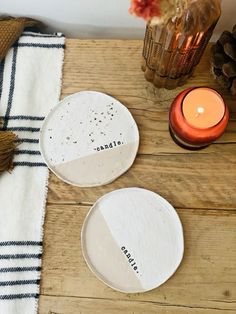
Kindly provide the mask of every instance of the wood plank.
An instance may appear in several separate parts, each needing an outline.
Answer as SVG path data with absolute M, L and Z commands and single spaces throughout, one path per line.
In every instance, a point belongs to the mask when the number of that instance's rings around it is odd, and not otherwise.
M 108 40 L 74 40 L 68 39 L 65 60 L 63 86 L 62 91 L 64 96 L 85 89 L 93 89 L 103 91 L 116 97 L 128 106 L 137 121 L 141 137 L 139 156 L 133 168 L 126 174 L 114 183 L 105 187 L 94 189 L 81 189 L 69 186 L 56 179 L 55 176 L 51 176 L 48 201 L 52 203 L 92 203 L 104 193 L 113 189 L 128 186 L 140 186 L 154 190 L 166 197 L 177 207 L 220 208 L 236 208 L 236 202 L 234 190 L 236 186 L 236 179 L 234 175 L 236 144 L 236 114 L 232 110 L 230 123 L 226 133 L 218 142 L 206 149 L 195 153 L 184 150 L 175 145 L 170 137 L 168 129 L 168 110 L 172 100 L 183 87 L 171 91 L 156 89 L 144 79 L 143 74 L 140 69 L 140 56 L 142 41 Z M 186 86 L 199 85 L 209 85 L 217 89 L 217 84 L 211 76 L 209 68 L 209 47 L 194 76 Z M 233 101 L 229 94 L 223 91 L 233 107 Z M 145 156 L 150 154 L 155 156 Z
M 132 313 L 132 306 L 134 306 L 133 313 L 146 313 L 138 310 L 139 306 L 143 310 L 142 304 L 133 301 L 152 302 L 156 304 L 145 305 L 148 313 L 163 313 L 170 313 L 179 313 L 184 313 L 184 307 L 218 309 L 222 309 L 224 314 L 227 310 L 236 311 L 236 301 L 235 297 L 236 291 L 236 211 L 195 210 L 189 209 L 177 209 L 184 227 L 185 241 L 185 252 L 183 261 L 175 275 L 159 288 L 143 294 L 123 294 L 115 291 L 104 285 L 93 275 L 84 262 L 81 251 L 80 238 L 81 227 L 90 206 L 55 205 L 48 206 L 45 227 L 43 267 L 41 290 L 42 295 L 88 298 L 131 301 L 135 303 L 123 303 L 117 304 L 112 302 L 95 300 L 80 300 L 67 298 L 62 299 L 42 297 L 40 313 L 79 313 L 79 307 L 77 312 L 73 312 L 77 303 L 81 308 L 81 313 L 98 313 L 93 311 L 99 303 L 104 313 L 111 313 L 110 308 L 123 310 L 128 313 Z M 187 313 L 191 313 L 191 309 L 187 308 Z M 74 300 L 75 305 L 69 305 Z M 201 313 L 200 309 L 194 313 Z M 108 302 L 108 308 L 104 306 Z
M 117 98 L 129 108 L 138 124 L 143 139 L 146 144 L 144 153 L 153 152 L 153 153 L 162 152 L 181 153 L 183 150 L 173 143 L 169 137 L 168 126 L 168 111 L 171 103 L 177 94 L 185 88 L 192 86 L 206 85 L 215 88 L 224 95 L 231 109 L 231 115 L 232 123 L 228 128 L 226 133 L 219 141 L 219 143 L 236 143 L 236 99 L 230 96 L 228 92 L 220 88 L 213 78 L 210 72 L 210 45 L 203 57 L 203 58 L 194 75 L 184 87 L 180 87 L 174 90 L 170 91 L 163 89 L 156 89 L 144 79 L 144 75 L 140 69 L 140 59 L 142 47 L 142 41 L 135 41 L 115 40 L 111 41 L 97 40 L 78 40 L 68 39 L 64 68 L 64 76 L 62 88 L 62 98 L 69 94 L 77 92 L 81 90 L 98 90 L 112 95 Z M 222 151 L 225 147 L 214 145 L 205 151 L 207 152 Z
M 143 110 L 160 111 L 167 112 L 172 101 L 177 94 L 185 88 L 192 86 L 200 86 L 205 85 L 217 89 L 225 98 L 232 112 L 236 113 L 236 99 L 231 96 L 229 92 L 221 88 L 212 76 L 210 68 L 210 50 L 211 46 L 209 45 L 202 59 L 193 76 L 185 86 L 173 90 L 157 89 L 150 83 L 146 81 L 141 70 L 141 60 L 142 46 L 143 42 L 139 40 L 87 40 L 67 39 L 66 44 L 66 51 L 63 75 L 62 94 L 62 98 L 67 95 L 83 90 L 98 90 L 112 95 L 117 98 L 130 108 L 134 108 Z
M 102 314 L 106 313 L 113 314 L 119 314 L 123 313 L 130 314 L 187 314 L 219 314 L 219 309 L 215 308 L 193 308 L 186 306 L 173 306 L 173 305 L 144 302 L 126 301 L 117 300 L 103 299 L 77 298 L 65 297 L 45 296 L 41 296 L 39 304 L 39 314 Z M 223 313 L 233 313 L 233 311 L 229 310 L 222 310 Z
M 138 156 L 132 168 L 125 174 L 111 184 L 104 186 L 93 188 L 82 188 L 71 186 L 61 181 L 54 175 L 50 176 L 48 203 L 93 203 L 104 194 L 115 189 L 134 186 L 146 188 L 158 193 L 164 197 L 176 207 L 189 208 L 206 208 L 216 209 L 220 208 L 231 209 L 236 209 L 236 195 L 235 191 L 236 185 L 236 177 L 235 173 L 236 165 L 236 154 L 232 153 L 218 154 L 196 154 L 156 155 L 142 155 Z
M 47 211 L 45 226 L 43 269 L 39 314 L 93 313 L 216 313 L 236 312 L 236 231 L 235 227 L 236 217 L 236 175 L 235 171 L 236 157 L 236 101 L 227 91 L 220 88 L 211 75 L 209 58 L 210 46 L 208 48 L 193 76 L 185 86 L 171 91 L 155 88 L 145 80 L 140 67 L 140 59 L 143 41 L 107 40 L 79 40 L 67 39 L 62 90 L 62 97 L 83 90 L 98 90 L 116 97 L 130 109 L 138 125 L 141 135 L 141 143 L 137 159 L 131 170 L 110 185 L 91 189 L 83 189 L 67 185 L 51 174 L 50 178 L 48 202 Z M 112 190 L 130 186 L 140 186 L 157 192 L 166 198 L 177 208 L 184 227 L 186 248 L 183 262 L 175 275 L 166 283 L 157 289 L 144 294 L 127 295 L 116 292 L 102 284 L 88 269 L 83 259 L 80 244 L 80 233 L 82 224 L 89 206 L 77 206 L 72 204 L 91 204 L 99 197 Z M 231 120 L 224 136 L 205 150 L 193 153 L 182 149 L 173 143 L 168 132 L 168 111 L 171 103 L 175 96 L 186 87 L 206 85 L 217 89 L 224 96 L 231 110 Z
M 227 129 L 225 134 L 212 145 L 203 150 L 195 151 L 186 150 L 182 148 L 175 144 L 170 136 L 169 131 L 169 125 L 168 112 L 159 112 L 155 111 L 131 109 L 130 110 L 134 117 L 139 129 L 140 135 L 140 143 L 139 154 L 174 154 L 184 154 L 202 154 L 232 152 L 236 152 L 236 121 L 230 121 Z M 227 146 L 221 145 L 219 144 L 227 144 Z
M 215 143 L 207 148 L 203 150 L 197 151 L 193 151 L 185 150 L 174 143 L 170 136 L 169 131 L 169 125 L 168 112 L 160 112 L 147 110 L 135 109 L 130 109 L 130 110 L 134 117 L 139 129 L 140 135 L 140 143 L 139 154 L 157 154 L 170 153 L 191 154 L 206 153 L 206 154 L 213 153 L 222 153 L 230 151 L 236 152 L 236 121 L 230 121 L 227 129 L 225 134 Z M 232 144 L 225 146 L 218 144 Z

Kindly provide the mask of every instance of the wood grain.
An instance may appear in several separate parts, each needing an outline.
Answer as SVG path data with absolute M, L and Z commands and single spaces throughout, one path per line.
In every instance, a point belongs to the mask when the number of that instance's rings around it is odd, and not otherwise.
M 160 193 L 178 207 L 205 208 L 236 208 L 236 196 L 234 192 L 236 187 L 236 176 L 231 175 L 235 168 L 236 156 L 236 109 L 235 100 L 224 91 L 220 90 L 224 95 L 231 108 L 231 120 L 225 135 L 207 149 L 196 152 L 186 151 L 176 145 L 170 137 L 168 129 L 168 110 L 173 99 L 183 88 L 170 91 L 163 89 L 155 89 L 150 83 L 146 82 L 140 69 L 140 63 L 141 41 L 108 40 L 68 40 L 65 58 L 63 82 L 62 97 L 75 92 L 86 89 L 92 89 L 102 91 L 117 97 L 130 109 L 139 127 L 141 140 L 140 142 L 139 155 L 133 168 L 113 184 L 104 187 L 93 189 L 81 189 L 70 186 L 60 181 L 53 174 L 50 180 L 48 202 L 53 203 L 92 203 L 103 194 L 114 189 L 126 186 L 140 186 Z M 193 77 L 186 86 L 208 85 L 219 90 L 219 87 L 210 74 L 209 47 Z
M 195 313 L 236 313 L 236 178 L 236 100 L 227 91 L 220 88 L 214 80 L 210 72 L 210 46 L 209 46 L 193 76 L 185 86 L 171 91 L 156 89 L 149 83 L 145 81 L 140 65 L 142 41 L 118 40 L 87 40 L 67 39 L 66 44 L 65 61 L 63 73 L 62 98 L 70 94 L 83 90 L 98 90 L 114 96 L 129 108 L 138 124 L 141 140 L 138 155 L 133 167 L 125 174 L 113 183 L 106 186 L 94 188 L 80 188 L 71 186 L 50 175 L 48 202 L 45 228 L 43 266 L 39 314 L 100 313 L 108 314 L 125 313 L 135 314 L 170 313 L 176 314 Z M 91 204 L 104 194 L 115 189 L 133 186 L 144 187 L 162 195 L 176 207 L 184 226 L 185 242 L 185 253 L 183 262 L 175 275 L 159 288 L 144 294 L 127 295 L 116 292 L 105 286 L 89 271 L 83 259 L 80 244 L 81 226 Z M 168 111 L 173 98 L 186 87 L 203 85 L 213 87 L 222 94 L 230 108 L 230 121 L 226 133 L 215 143 L 204 150 L 193 152 L 183 150 L 173 143 L 168 130 Z
M 235 173 L 236 165 L 236 154 L 230 153 L 222 154 L 191 154 L 150 155 L 139 155 L 131 169 L 113 183 L 105 186 L 93 188 L 84 188 L 74 187 L 64 183 L 58 179 L 54 175 L 50 178 L 48 202 L 53 203 L 92 203 L 99 197 L 108 192 L 119 188 L 136 186 L 146 188 L 159 193 L 169 201 L 176 207 L 193 208 L 208 208 L 215 209 L 219 208 L 232 209 L 236 209 L 236 195 L 235 191 L 236 185 L 236 177 Z
M 236 211 L 230 212 L 226 211 L 179 209 L 178 213 L 183 224 L 185 239 L 185 252 L 183 262 L 175 275 L 159 288 L 143 294 L 122 294 L 107 287 L 96 278 L 88 268 L 84 261 L 81 250 L 80 237 L 81 228 L 85 217 L 90 207 L 88 206 L 48 205 L 45 234 L 43 268 L 41 294 L 46 295 L 90 298 L 101 299 L 151 302 L 156 304 L 183 306 L 198 308 L 217 308 L 227 310 L 236 310 L 236 302 L 235 298 L 236 290 L 236 235 L 235 231 L 236 219 Z M 62 311 L 58 313 L 68 313 Z
M 64 297 L 46 296 L 42 295 L 40 299 L 40 308 L 42 314 L 90 314 L 105 314 L 103 313 L 116 314 L 126 313 L 129 314 L 219 314 L 219 309 L 215 308 L 193 308 L 186 306 L 175 306 L 167 304 L 161 304 L 149 302 L 126 301 L 118 300 L 103 299 L 89 298 L 78 298 Z M 223 313 L 234 313 L 230 310 L 228 310 Z
M 167 112 L 172 100 L 179 92 L 188 87 L 206 85 L 220 91 L 226 100 L 232 112 L 236 112 L 235 100 L 230 95 L 228 91 L 222 89 L 213 78 L 210 69 L 210 45 L 207 50 L 193 76 L 184 87 L 180 87 L 174 90 L 157 89 L 151 84 L 146 81 L 140 68 L 142 45 L 142 41 L 136 40 L 85 40 L 69 39 L 66 43 L 66 50 L 62 91 L 62 97 L 81 90 L 98 90 L 112 95 L 122 101 L 127 107 L 146 110 Z

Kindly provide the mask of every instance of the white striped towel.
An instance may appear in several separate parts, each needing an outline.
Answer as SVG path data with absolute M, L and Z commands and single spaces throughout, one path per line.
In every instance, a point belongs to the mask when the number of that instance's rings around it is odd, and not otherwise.
M 26 314 L 37 313 L 41 264 L 43 229 L 48 178 L 48 170 L 42 159 L 39 150 L 39 132 L 44 118 L 50 110 L 59 100 L 61 88 L 62 67 L 64 55 L 64 45 L 65 39 L 62 34 L 46 35 L 29 32 L 25 32 L 10 50 L 5 59 L 0 65 L 0 114 L 4 119 L 3 129 L 13 131 L 18 134 L 20 144 L 14 160 L 15 168 L 11 174 L 5 173 L 0 176 L 0 314 Z

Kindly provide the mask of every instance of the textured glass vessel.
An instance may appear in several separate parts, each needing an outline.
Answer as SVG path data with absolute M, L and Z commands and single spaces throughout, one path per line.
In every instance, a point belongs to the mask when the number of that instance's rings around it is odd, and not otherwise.
M 143 61 L 142 68 L 145 74 L 146 79 L 152 82 L 156 86 L 171 89 L 184 84 L 188 78 L 192 74 L 195 67 L 199 62 L 219 18 L 221 13 L 221 5 L 220 0 L 180 0 L 176 2 L 176 15 L 171 17 L 167 21 L 157 24 L 151 21 L 147 24 L 143 50 Z

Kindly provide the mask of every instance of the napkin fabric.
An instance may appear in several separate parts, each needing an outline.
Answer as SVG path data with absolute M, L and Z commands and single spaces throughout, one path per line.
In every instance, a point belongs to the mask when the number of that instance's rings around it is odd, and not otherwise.
M 0 63 L 0 115 L 3 119 L 3 129 L 15 132 L 18 136 L 19 147 L 14 160 L 14 170 L 10 173 L 5 173 L 0 176 L 0 314 L 29 314 L 37 313 L 39 291 L 40 287 L 40 278 L 42 250 L 43 229 L 48 180 L 48 170 L 42 159 L 39 148 L 39 138 L 40 128 L 46 115 L 59 101 L 61 86 L 62 68 L 64 55 L 65 39 L 62 34 L 47 35 L 25 31 L 9 51 L 5 59 Z

